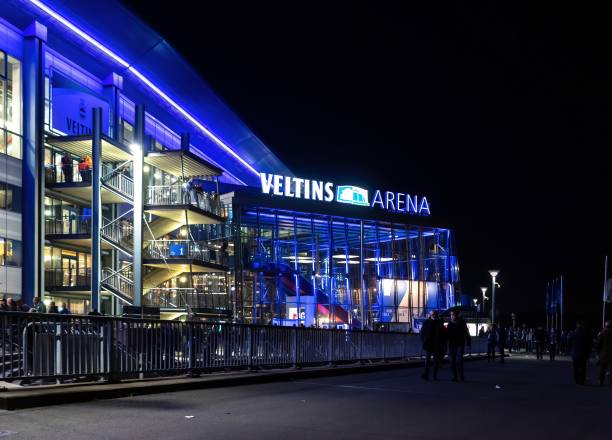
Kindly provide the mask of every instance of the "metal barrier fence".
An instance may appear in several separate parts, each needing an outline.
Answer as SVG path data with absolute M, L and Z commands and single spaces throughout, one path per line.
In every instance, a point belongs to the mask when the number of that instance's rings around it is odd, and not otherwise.
M 74 316 L 12 312 L 0 312 L 0 378 L 7 380 L 49 378 L 101 377 L 114 379 L 134 377 L 140 374 L 173 374 L 196 373 L 222 369 L 245 369 L 263 367 L 284 367 L 366 361 L 384 361 L 422 356 L 420 337 L 405 333 L 335 330 L 308 328 L 168 321 L 92 316 Z M 480 338 L 473 338 L 473 352 L 484 352 L 486 341 Z

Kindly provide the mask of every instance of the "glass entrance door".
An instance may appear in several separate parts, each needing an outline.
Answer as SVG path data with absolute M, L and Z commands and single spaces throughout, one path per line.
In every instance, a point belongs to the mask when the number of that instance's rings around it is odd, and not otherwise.
M 64 275 L 64 287 L 73 287 L 77 285 L 77 259 L 76 255 L 62 255 L 62 268 Z

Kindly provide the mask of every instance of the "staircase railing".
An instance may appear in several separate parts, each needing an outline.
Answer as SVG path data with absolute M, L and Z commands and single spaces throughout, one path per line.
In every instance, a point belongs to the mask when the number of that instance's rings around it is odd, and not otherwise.
M 186 185 L 174 184 L 172 185 L 152 186 L 148 186 L 145 195 L 145 204 L 150 205 L 161 205 L 165 206 L 178 205 L 190 205 L 223 218 L 227 215 L 225 208 L 221 203 L 219 197 L 210 193 L 193 189 L 189 189 Z
M 146 304 L 163 308 L 182 308 L 189 307 L 197 309 L 205 309 L 222 312 L 228 309 L 228 295 L 224 293 L 215 293 L 207 292 L 194 288 L 151 288 L 146 291 L 144 297 Z
M 146 242 L 147 246 L 145 253 L 145 258 L 160 259 L 169 260 L 191 258 L 206 262 L 222 265 L 227 265 L 228 261 L 227 252 L 223 250 L 209 247 L 207 242 L 193 242 L 189 240 L 152 240 Z
M 104 219 L 104 224 L 100 231 L 103 238 L 111 242 L 119 245 L 131 255 L 132 253 L 131 249 L 133 240 L 133 236 L 134 230 L 133 223 L 129 216 L 133 211 L 131 208 L 130 210 L 113 220 Z
M 103 268 L 101 284 L 109 289 L 113 293 L 117 292 L 121 294 L 118 298 L 125 302 L 130 302 L 125 299 L 133 300 L 134 296 L 134 286 L 131 269 L 133 264 L 131 264 L 115 272 L 112 268 Z
M 124 174 L 123 164 L 110 172 L 104 175 L 101 180 L 102 184 L 127 197 L 128 199 L 133 200 L 134 194 L 134 183 L 132 178 Z

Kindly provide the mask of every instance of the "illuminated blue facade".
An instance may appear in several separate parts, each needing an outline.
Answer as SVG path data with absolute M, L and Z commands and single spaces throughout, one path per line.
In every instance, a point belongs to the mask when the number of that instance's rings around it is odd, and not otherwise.
M 458 270 L 449 230 L 420 224 L 409 226 L 413 218 L 369 219 L 357 210 L 346 216 L 330 205 L 321 213 L 318 207 L 292 207 L 289 201 L 250 200 L 251 188 L 261 189 L 263 173 L 271 173 L 267 188 L 277 191 L 280 180 L 305 182 L 295 177 L 161 37 L 117 3 L 68 0 L 11 0 L 0 3 L 0 287 L 5 294 L 21 298 L 29 305 L 35 296 L 44 298 L 46 304 L 65 302 L 73 312 L 84 313 L 94 309 L 110 313 L 130 312 L 129 306 L 149 306 L 170 319 L 186 313 L 216 319 L 300 325 L 372 327 L 384 322 L 409 325 L 429 308 L 451 307 L 458 280 Z M 302 191 L 338 202 L 341 207 L 378 209 L 383 214 L 396 212 L 430 214 L 428 200 L 399 193 L 372 191 L 349 185 L 332 187 L 314 182 Z M 301 188 L 289 183 L 285 194 L 300 195 Z

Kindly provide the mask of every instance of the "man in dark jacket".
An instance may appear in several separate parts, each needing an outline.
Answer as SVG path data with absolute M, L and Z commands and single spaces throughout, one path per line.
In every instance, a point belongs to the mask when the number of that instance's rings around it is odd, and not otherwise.
M 568 342 L 570 346 L 570 352 L 573 362 L 573 368 L 575 383 L 579 385 L 584 385 L 586 380 L 586 375 L 587 363 L 591 353 L 592 345 L 592 341 L 591 337 L 586 330 L 582 321 L 578 321 L 574 330 L 569 338 Z
M 436 310 L 431 312 L 429 319 L 428 318 L 424 323 L 420 333 L 423 348 L 426 353 L 425 371 L 422 378 L 429 381 L 429 372 L 432 366 L 432 356 L 433 358 L 433 379 L 436 380 L 440 362 L 444 356 L 446 349 L 446 330 Z
M 453 376 L 451 380 L 454 382 L 458 380 L 462 382 L 464 381 L 464 377 L 463 356 L 466 344 L 471 348 L 471 339 L 467 325 L 463 319 L 459 316 L 459 312 L 451 311 L 450 315 L 451 319 L 447 327 L 449 354 Z
M 610 374 L 612 374 L 612 321 L 606 322 L 604 330 L 599 335 L 597 343 L 597 351 L 598 353 L 600 370 L 599 375 L 599 381 L 600 385 L 604 385 L 606 373 L 609 369 Z
M 538 360 L 543 359 L 543 354 L 546 342 L 546 332 L 541 325 L 539 326 L 534 333 L 534 337 L 536 352 L 536 357 Z

